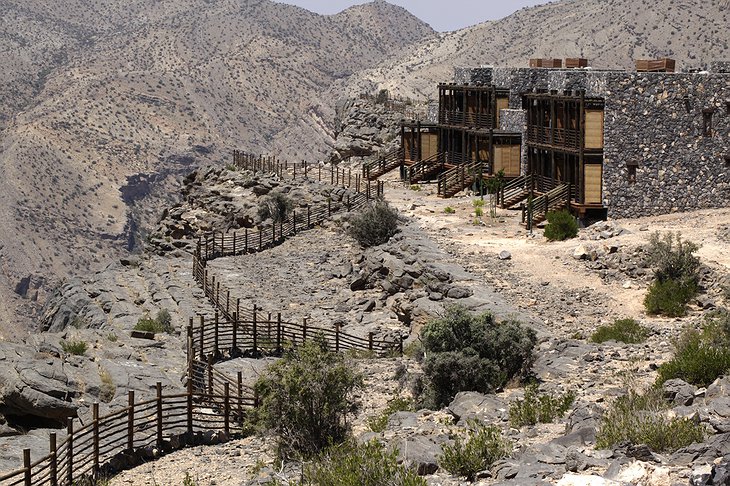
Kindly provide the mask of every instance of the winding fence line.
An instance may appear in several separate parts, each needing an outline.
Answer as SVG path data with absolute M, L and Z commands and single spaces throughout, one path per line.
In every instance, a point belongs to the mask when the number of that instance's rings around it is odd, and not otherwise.
M 350 188 L 355 194 L 320 206 L 301 208 L 286 219 L 259 230 L 228 233 L 214 233 L 199 239 L 193 258 L 193 276 L 216 309 L 215 319 L 206 321 L 201 315 L 197 323 L 191 317 L 187 329 L 187 355 L 186 392 L 164 394 L 162 384 L 157 382 L 155 398 L 136 402 L 134 390 L 128 393 L 128 406 L 100 416 L 98 403 L 92 404 L 92 421 L 77 428 L 80 419 L 68 418 L 66 434 L 60 441 L 56 432 L 49 435 L 49 454 L 32 461 L 30 449 L 23 449 L 23 467 L 0 476 L 1 486 L 72 486 L 76 484 L 94 484 L 99 478 L 132 467 L 161 454 L 187 446 L 209 443 L 217 432 L 220 440 L 226 440 L 243 430 L 247 409 L 258 407 L 258 399 L 253 388 L 244 384 L 241 371 L 234 379 L 214 367 L 217 362 L 241 356 L 257 356 L 281 353 L 284 349 L 298 345 L 316 336 L 321 336 L 332 351 L 359 350 L 377 354 L 402 353 L 403 340 L 376 338 L 373 332 L 364 337 L 341 332 L 339 325 L 332 329 L 308 325 L 306 318 L 302 323 L 286 322 L 278 312 L 274 318 L 254 305 L 251 309 L 242 308 L 240 299 L 234 297 L 206 268 L 207 262 L 216 258 L 259 252 L 277 245 L 285 239 L 317 226 L 336 213 L 360 209 L 383 196 L 383 182 L 370 183 L 348 170 L 325 168 L 320 164 L 292 164 L 235 151 L 234 162 L 237 168 L 274 173 L 283 178 L 312 178 L 316 172 L 318 180 Z

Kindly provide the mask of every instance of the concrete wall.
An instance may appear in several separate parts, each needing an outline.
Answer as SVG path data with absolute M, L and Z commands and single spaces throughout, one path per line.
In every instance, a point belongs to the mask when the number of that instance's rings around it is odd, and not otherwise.
M 611 217 L 641 216 L 703 208 L 730 206 L 730 167 L 725 161 L 725 156 L 730 156 L 730 117 L 727 106 L 730 101 L 730 74 L 716 73 L 644 73 L 613 71 L 512 68 L 480 68 L 459 71 L 459 82 L 471 82 L 469 75 L 479 79 L 491 78 L 497 87 L 510 88 L 510 109 L 522 110 L 522 94 L 539 90 L 584 90 L 587 97 L 596 97 L 605 99 L 603 194 Z M 703 136 L 703 112 L 707 109 L 715 109 L 712 119 L 713 130 L 710 137 Z M 636 165 L 636 183 L 629 183 L 629 165 Z

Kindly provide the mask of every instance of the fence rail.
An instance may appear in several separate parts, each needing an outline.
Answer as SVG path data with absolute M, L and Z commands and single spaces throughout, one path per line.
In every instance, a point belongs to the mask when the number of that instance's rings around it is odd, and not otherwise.
M 161 383 L 156 383 L 156 398 L 136 402 L 134 391 L 130 391 L 128 406 L 101 416 L 98 403 L 92 404 L 92 421 L 77 429 L 75 419 L 68 418 L 66 436 L 59 442 L 56 432 L 49 435 L 49 454 L 33 460 L 30 449 L 23 449 L 23 467 L 0 475 L 0 484 L 26 486 L 70 486 L 78 483 L 84 478 L 94 480 L 133 466 L 160 453 L 168 452 L 187 445 L 203 443 L 203 432 L 220 431 L 227 439 L 243 429 L 244 408 L 255 405 L 249 397 L 243 395 L 244 387 L 233 388 L 227 383 L 212 386 L 207 392 L 196 392 L 190 379 L 185 393 L 164 394 Z

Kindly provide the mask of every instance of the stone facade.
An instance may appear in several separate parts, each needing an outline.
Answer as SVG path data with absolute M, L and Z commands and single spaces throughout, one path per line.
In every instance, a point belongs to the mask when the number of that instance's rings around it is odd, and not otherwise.
M 644 73 L 585 69 L 571 70 L 516 68 L 495 68 L 457 69 L 456 82 L 474 83 L 491 78 L 496 87 L 510 89 L 509 109 L 522 111 L 522 95 L 533 91 L 584 91 L 586 96 L 605 99 L 603 201 L 611 217 L 641 216 L 704 208 L 727 206 L 730 199 L 730 102 L 730 74 L 720 72 L 724 63 L 714 63 L 713 72 L 691 73 Z M 524 129 L 519 130 L 513 114 L 507 114 L 503 128 L 522 132 L 526 141 Z M 635 183 L 629 180 L 629 170 L 635 170 Z M 706 130 L 706 119 L 711 123 L 711 130 Z

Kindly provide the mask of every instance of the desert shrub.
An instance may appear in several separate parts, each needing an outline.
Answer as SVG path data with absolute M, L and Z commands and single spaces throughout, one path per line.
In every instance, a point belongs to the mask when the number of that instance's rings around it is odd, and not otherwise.
M 394 413 L 402 411 L 410 411 L 412 408 L 411 401 L 405 398 L 397 397 L 389 402 L 385 410 L 381 413 L 368 419 L 368 425 L 372 431 L 377 433 L 382 432 L 386 429 L 389 419 Z
M 601 343 L 612 340 L 629 344 L 635 344 L 643 342 L 648 335 L 648 329 L 642 326 L 634 319 L 619 319 L 609 326 L 600 326 L 593 334 L 590 339 L 593 343 Z
M 652 315 L 662 315 L 670 317 L 680 317 L 686 315 L 687 310 L 686 306 L 697 293 L 697 284 L 692 280 L 654 280 L 649 286 L 644 299 L 644 305 L 647 312 Z
M 472 202 L 473 207 L 477 208 L 481 208 L 484 207 L 484 200 L 482 199 L 473 199 Z
M 399 219 L 398 211 L 390 207 L 385 201 L 379 201 L 374 205 L 366 209 L 362 212 L 352 217 L 349 232 L 352 237 L 357 240 L 362 247 L 368 247 L 380 245 L 387 242 L 397 232 Z
M 417 192 L 421 191 L 422 189 L 420 185 L 419 184 L 415 184 L 410 186 L 410 190 Z
M 388 102 L 390 95 L 388 90 L 386 89 L 383 89 L 379 90 L 375 97 L 375 103 L 378 104 L 384 104 Z
M 308 342 L 297 348 L 286 353 L 282 359 L 268 367 L 255 386 L 261 404 L 257 412 L 259 424 L 275 432 L 278 436 L 278 454 L 283 459 L 294 456 L 311 457 L 330 445 L 339 443 L 346 439 L 348 429 L 346 417 L 358 409 L 358 405 L 354 398 L 354 392 L 362 387 L 363 378 L 341 354 L 328 352 L 324 339 L 320 338 Z
M 275 224 L 286 220 L 288 217 L 294 206 L 290 198 L 284 194 L 279 192 L 273 192 L 268 196 L 259 204 L 258 215 L 262 221 L 271 218 Z
M 556 419 L 563 416 L 571 407 L 575 399 L 575 392 L 569 391 L 561 395 L 542 394 L 538 393 L 538 386 L 535 384 L 530 384 L 525 389 L 524 398 L 517 400 L 510 405 L 509 412 L 510 426 L 518 428 L 525 425 L 534 425 L 538 423 L 550 423 Z
M 448 206 L 444 208 L 444 213 L 449 214 L 453 214 L 455 213 L 455 209 L 449 206 Z
M 159 333 L 170 333 L 174 330 L 172 326 L 170 313 L 166 308 L 159 311 L 154 319 L 147 315 L 140 318 L 134 328 L 134 330 L 146 332 L 150 332 L 154 334 Z
M 500 430 L 494 426 L 489 426 L 472 419 L 468 424 L 470 429 L 465 440 L 457 437 L 452 445 L 445 445 L 441 448 L 443 453 L 439 460 L 439 465 L 453 475 L 466 477 L 468 481 L 473 481 L 477 473 L 488 468 L 496 461 L 508 456 L 511 452 L 511 444 L 503 438 Z
M 658 388 L 650 388 L 644 395 L 631 391 L 626 395 L 617 398 L 604 414 L 596 438 L 596 448 L 609 448 L 621 443 L 627 442 L 634 445 L 646 444 L 655 452 L 672 452 L 696 442 L 704 441 L 705 429 L 702 425 L 691 420 L 677 417 L 671 418 L 668 414 L 669 404 L 664 400 L 662 390 Z
M 60 344 L 63 351 L 68 354 L 77 355 L 84 355 L 88 349 L 88 345 L 85 341 L 81 340 L 62 340 Z
M 426 486 L 426 480 L 418 476 L 417 472 L 398 463 L 398 449 L 388 450 L 376 440 L 363 444 L 358 444 L 352 440 L 328 449 L 311 464 L 305 465 L 302 485 L 335 486 Z
M 578 233 L 578 224 L 575 218 L 566 210 L 548 212 L 547 217 L 548 224 L 546 226 L 544 230 L 544 236 L 551 241 L 561 241 L 576 237 Z
M 474 391 L 489 393 L 503 386 L 511 379 L 525 376 L 534 361 L 532 351 L 536 342 L 536 332 L 515 321 L 496 322 L 492 314 L 471 315 L 463 306 L 450 306 L 442 318 L 433 320 L 424 327 L 421 337 L 426 357 L 423 362 L 424 382 L 420 394 L 421 403 L 426 407 L 436 408 L 449 403 L 459 391 Z
M 697 293 L 698 274 L 700 263 L 699 259 L 692 254 L 700 248 L 695 243 L 688 241 L 683 241 L 679 233 L 667 233 L 663 237 L 658 233 L 654 233 L 650 237 L 646 250 L 649 263 L 654 267 L 654 280 L 650 286 L 645 297 L 644 304 L 648 314 L 660 314 L 672 317 L 682 316 L 686 314 L 686 306 Z
M 707 386 L 730 370 L 730 326 L 730 319 L 726 311 L 722 310 L 707 317 L 701 331 L 694 329 L 686 329 L 675 345 L 675 352 L 671 360 L 659 366 L 657 382 L 661 384 L 670 379 L 678 378 L 698 386 Z
M 116 392 L 116 386 L 111 375 L 107 370 L 101 369 L 99 374 L 100 376 L 101 383 L 99 391 L 99 400 L 106 403 L 110 402 L 113 399 Z

